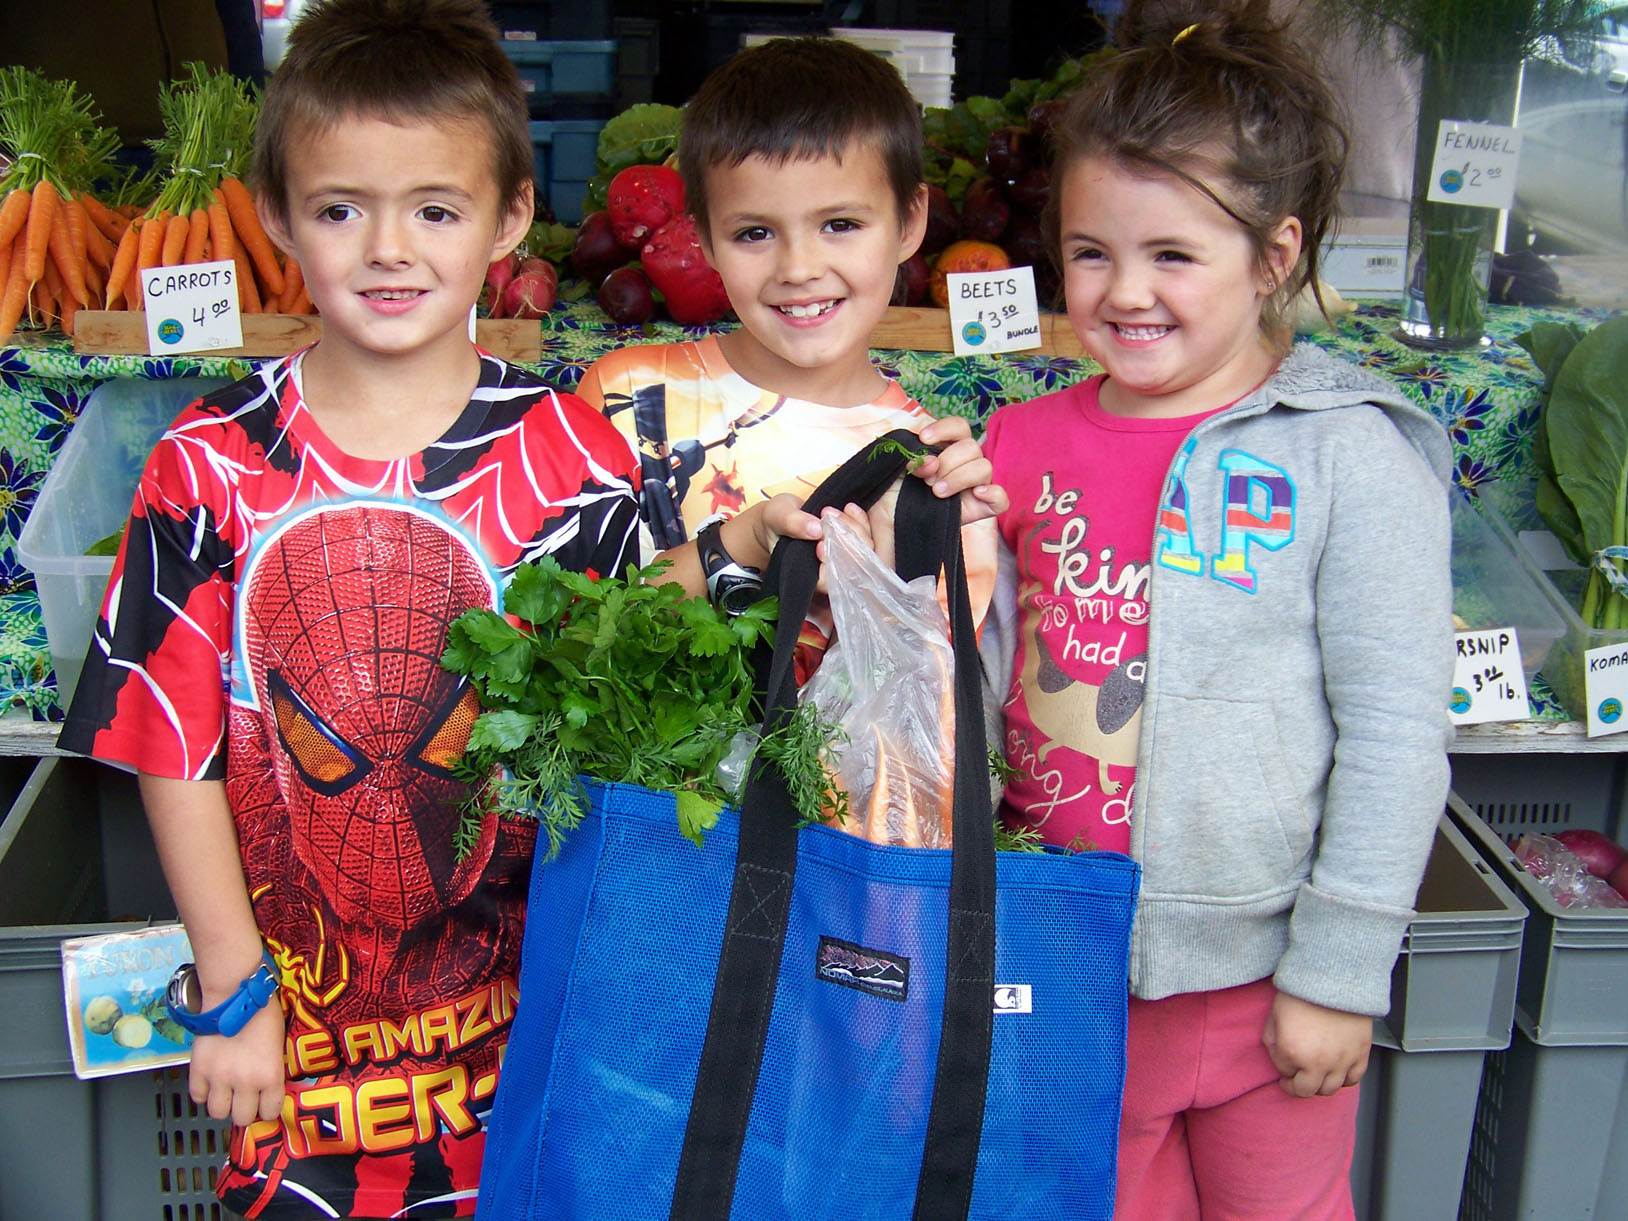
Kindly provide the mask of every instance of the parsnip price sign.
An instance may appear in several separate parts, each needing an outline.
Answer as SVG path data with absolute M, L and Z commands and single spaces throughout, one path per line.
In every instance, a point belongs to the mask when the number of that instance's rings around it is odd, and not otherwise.
M 148 334 L 149 355 L 170 355 L 241 347 L 243 343 L 235 264 L 231 260 L 168 267 L 153 267 L 140 272 Z
M 1454 682 L 1450 705 L 1450 718 L 1454 724 L 1463 724 L 1523 720 L 1529 716 L 1527 692 L 1516 629 L 1510 627 L 1456 633 Z
M 1508 210 L 1513 205 L 1522 135 L 1517 128 L 1447 119 L 1440 121 L 1427 198 L 1431 201 Z
M 1032 267 L 1024 266 L 999 271 L 952 273 L 946 277 L 954 354 L 962 355 L 1030 350 L 1041 346 L 1040 323 Z

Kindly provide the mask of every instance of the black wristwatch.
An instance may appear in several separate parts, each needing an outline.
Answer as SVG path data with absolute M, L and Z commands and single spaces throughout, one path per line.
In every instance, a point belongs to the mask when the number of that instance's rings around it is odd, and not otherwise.
M 762 570 L 737 563 L 724 547 L 720 538 L 722 519 L 714 519 L 698 532 L 696 540 L 700 562 L 712 603 L 730 615 L 739 615 L 762 598 Z

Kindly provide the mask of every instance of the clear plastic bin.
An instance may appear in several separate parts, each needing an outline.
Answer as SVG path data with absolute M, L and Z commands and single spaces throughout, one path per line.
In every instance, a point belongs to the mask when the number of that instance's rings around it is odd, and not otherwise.
M 1584 671 L 1586 653 L 1594 648 L 1628 642 L 1628 630 L 1597 629 L 1586 624 L 1578 611 L 1587 574 L 1583 569 L 1555 560 L 1564 558 L 1557 542 L 1543 546 L 1543 536 L 1549 534 L 1534 507 L 1532 486 L 1495 483 L 1481 490 L 1480 499 L 1489 521 L 1511 547 L 1561 619 L 1565 631 L 1541 666 L 1543 676 L 1569 714 L 1576 720 L 1586 720 L 1588 712 Z
M 91 394 L 50 471 L 16 544 L 19 561 L 33 572 L 62 707 L 67 708 L 86 655 L 113 564 L 112 556 L 86 556 L 86 549 L 119 530 L 128 517 L 142 467 L 156 440 L 190 400 L 228 383 L 222 378 L 186 378 L 165 380 L 118 379 L 104 383 Z
M 1517 555 L 1513 540 L 1460 493 L 1453 493 L 1451 510 L 1453 611 L 1458 630 L 1513 627 L 1518 631 L 1523 669 L 1528 678 L 1536 674 L 1566 631 L 1566 623 L 1536 576 Z

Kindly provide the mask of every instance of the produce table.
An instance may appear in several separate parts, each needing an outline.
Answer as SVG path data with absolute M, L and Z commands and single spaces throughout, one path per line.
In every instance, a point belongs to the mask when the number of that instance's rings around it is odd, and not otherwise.
M 61 713 L 31 575 L 16 559 L 15 540 L 78 413 L 93 390 L 113 379 L 177 380 L 176 409 L 185 403 L 187 378 L 234 376 L 243 365 L 210 357 L 80 356 L 60 337 L 0 348 L 0 710 L 0 753 L 47 754 Z M 1387 375 L 1444 423 L 1453 443 L 1458 484 L 1471 491 L 1494 480 L 1531 478 L 1531 437 L 1542 378 L 1513 338 L 1537 320 L 1595 324 L 1611 311 L 1493 307 L 1488 323 L 1494 342 L 1478 352 L 1450 354 L 1422 353 L 1391 338 L 1398 310 L 1392 303 L 1364 302 L 1332 332 L 1312 339 L 1345 359 Z M 935 414 L 961 414 L 977 422 L 997 407 L 1061 388 L 1095 370 L 1089 362 L 1035 355 L 957 357 L 945 352 L 875 351 L 875 362 Z M 662 342 L 725 327 L 682 328 L 666 323 L 631 329 L 614 327 L 592 303 L 559 308 L 544 321 L 539 374 L 560 389 L 573 389 L 593 360 L 614 347 L 631 342 Z M 1460 730 L 1456 752 L 1628 750 L 1628 734 L 1587 741 L 1579 725 L 1567 721 L 1540 680 L 1533 686 L 1533 721 Z

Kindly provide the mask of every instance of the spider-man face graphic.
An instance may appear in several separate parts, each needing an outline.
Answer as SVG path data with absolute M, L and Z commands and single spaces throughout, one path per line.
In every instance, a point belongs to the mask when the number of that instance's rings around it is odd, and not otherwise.
M 319 508 L 293 519 L 262 544 L 244 578 L 240 593 L 244 651 L 277 782 L 288 812 L 293 848 L 342 922 L 404 930 L 466 898 L 489 860 L 495 837 L 495 816 L 488 816 L 479 847 L 458 863 L 451 838 L 467 791 L 452 775 L 479 710 L 474 691 L 438 665 L 448 625 L 462 610 L 496 605 L 497 591 L 489 571 L 467 544 L 440 521 L 409 509 L 376 502 Z

